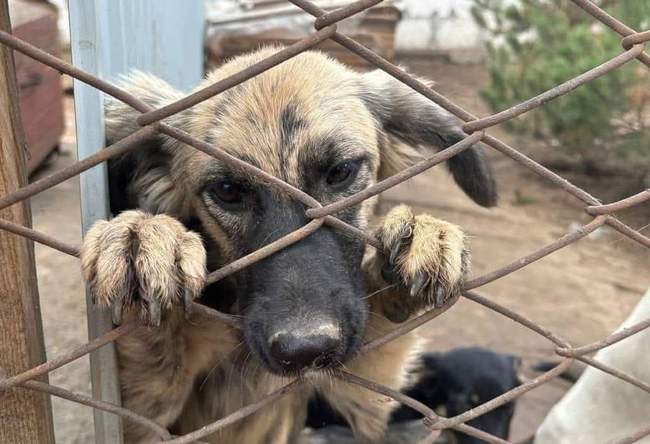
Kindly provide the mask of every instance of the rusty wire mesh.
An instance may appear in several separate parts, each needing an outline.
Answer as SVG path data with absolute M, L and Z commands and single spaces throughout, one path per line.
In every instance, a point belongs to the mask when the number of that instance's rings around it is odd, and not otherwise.
M 139 142 L 157 132 L 163 133 L 240 169 L 274 187 L 280 188 L 307 207 L 306 213 L 312 220 L 301 228 L 209 274 L 208 282 L 213 283 L 306 237 L 326 224 L 358 237 L 376 248 L 381 246 L 372 236 L 335 218 L 336 212 L 382 192 L 446 160 L 480 141 L 528 168 L 558 186 L 584 203 L 586 213 L 593 217 L 592 221 L 532 253 L 498 269 L 467 282 L 462 296 L 521 324 L 555 344 L 555 353 L 562 358 L 556 367 L 538 377 L 471 410 L 451 418 L 441 417 L 424 405 L 398 392 L 341 370 L 333 374 L 342 380 L 388 396 L 420 412 L 433 433 L 450 428 L 495 443 L 508 443 L 464 423 L 486 413 L 557 377 L 576 359 L 649 392 L 650 384 L 586 356 L 650 327 L 650 318 L 593 343 L 577 347 L 531 320 L 500 305 L 473 290 L 509 274 L 577 241 L 602 226 L 607 225 L 646 248 L 650 248 L 650 238 L 619 221 L 613 214 L 650 200 L 650 189 L 614 203 L 602 204 L 599 200 L 500 140 L 483 132 L 488 128 L 514 118 L 636 59 L 650 68 L 650 55 L 644 51 L 645 42 L 650 41 L 650 31 L 637 32 L 607 13 L 590 0 L 571 0 L 574 4 L 622 36 L 622 52 L 606 62 L 531 99 L 488 117 L 478 118 L 354 40 L 337 32 L 337 22 L 378 4 L 382 0 L 360 0 L 329 13 L 307 0 L 288 0 L 315 18 L 313 34 L 240 72 L 159 109 L 155 109 L 117 87 L 40 50 L 6 32 L 0 31 L 0 43 L 12 48 L 100 90 L 124 102 L 142 113 L 137 120 L 141 128 L 131 135 L 95 154 L 72 165 L 0 198 L 0 210 L 24 200 L 111 158 L 138 147 Z M 465 121 L 464 130 L 469 137 L 417 164 L 358 193 L 324 207 L 303 191 L 176 128 L 160 121 L 231 88 L 313 47 L 327 39 L 333 40 Z M 35 379 L 133 331 L 140 324 L 132 320 L 91 341 L 24 372 L 0 379 L 0 392 L 15 387 L 41 391 L 122 416 L 152 430 L 164 442 L 177 444 L 194 442 L 250 415 L 304 384 L 305 379 L 297 379 L 258 401 L 187 435 L 174 437 L 163 427 L 147 418 L 127 409 L 41 382 Z M 40 232 L 0 219 L 0 228 L 44 244 L 72 256 L 79 256 L 78 248 Z M 429 311 L 400 325 L 390 333 L 366 343 L 360 353 L 376 348 L 440 315 L 452 305 L 453 301 L 445 307 Z M 239 320 L 194 302 L 192 307 L 237 327 Z M 616 443 L 631 443 L 650 435 L 650 422 L 647 427 Z

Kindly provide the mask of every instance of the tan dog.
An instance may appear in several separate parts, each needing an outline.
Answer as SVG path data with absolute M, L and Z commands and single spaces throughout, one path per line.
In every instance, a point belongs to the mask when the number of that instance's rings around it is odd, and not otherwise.
M 255 250 L 308 223 L 303 205 L 244 173 L 162 134 L 110 163 L 112 208 L 117 218 L 96 224 L 87 234 L 82 250 L 83 272 L 99 304 L 113 308 L 115 321 L 140 316 L 148 325 L 117 341 L 124 405 L 151 418 L 176 433 L 190 432 L 257 400 L 307 370 L 324 375 L 312 384 L 209 438 L 216 443 L 291 443 L 303 426 L 307 399 L 314 389 L 348 420 L 358 438 L 372 443 L 380 439 L 393 404 L 386 403 L 381 395 L 327 378 L 327 369 L 342 365 L 351 372 L 399 390 L 418 342 L 414 335 L 407 335 L 360 357 L 354 355 L 363 342 L 387 332 L 423 309 L 441 305 L 460 290 L 469 264 L 466 237 L 458 227 L 427 215 L 415 216 L 407 206 L 392 209 L 375 233 L 390 254 L 386 257 L 357 239 L 325 225 L 307 238 L 215 284 L 204 288 L 206 269 L 215 269 Z M 300 188 L 325 205 L 357 192 L 464 137 L 460 120 L 382 72 L 357 74 L 319 52 L 307 52 L 165 121 Z M 497 197 L 491 173 L 477 146 L 452 158 L 447 164 L 457 183 L 480 205 L 493 205 Z M 125 88 L 156 108 L 180 98 L 181 94 L 156 77 L 135 73 L 125 83 Z M 113 143 L 136 130 L 137 112 L 115 100 L 106 105 L 108 141 Z M 184 307 L 197 298 L 204 304 L 241 317 L 244 329 L 238 331 L 215 319 L 192 313 L 187 319 Z M 231 75 L 276 52 L 274 47 L 234 59 L 208 76 L 203 87 Z M 335 214 L 339 218 L 363 230 L 368 229 L 374 198 Z M 150 432 L 134 424 L 126 424 L 128 442 L 149 442 L 156 439 Z

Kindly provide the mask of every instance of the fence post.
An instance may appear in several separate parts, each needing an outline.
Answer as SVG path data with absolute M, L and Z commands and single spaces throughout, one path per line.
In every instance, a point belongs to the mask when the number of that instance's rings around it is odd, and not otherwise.
M 70 0 L 68 4 L 70 24 L 70 41 L 72 58 L 74 65 L 94 75 L 100 75 L 100 60 L 103 49 L 99 36 L 98 0 Z M 84 158 L 101 150 L 104 146 L 103 97 L 101 93 L 92 87 L 74 79 L 75 114 L 78 158 Z M 102 163 L 80 175 L 80 190 L 82 229 L 84 234 L 96 220 L 109 218 L 107 175 L 106 163 Z M 90 353 L 90 368 L 93 398 L 117 404 L 121 403 L 118 373 L 118 367 L 115 347 L 112 343 Z M 119 444 L 123 443 L 122 422 L 120 417 L 95 409 L 94 414 L 94 424 L 95 440 L 96 444 Z M 86 291 L 88 335 L 90 340 L 97 337 L 113 328 L 110 313 L 100 310 L 92 303 L 90 294 Z
M 0 229 L 0 372 L 11 375 L 26 370 L 45 361 L 45 353 L 35 268 L 33 242 Z M 6 195 L 26 184 L 25 149 L 24 136 L 19 112 L 14 63 L 12 51 L 0 44 L 0 195 Z M 0 443 L 24 443 L 47 444 L 54 442 L 50 400 L 45 393 L 17 389 L 0 394 Z M 28 204 L 22 202 L 0 211 L 1 218 L 21 225 L 31 226 L 31 212 Z M 0 29 L 11 32 L 7 0 L 0 0 Z
M 200 81 L 202 73 L 203 51 L 203 0 L 109 0 L 68 0 L 70 23 L 72 59 L 76 66 L 108 80 L 115 80 L 118 75 L 135 68 L 161 76 L 176 87 L 188 90 Z M 104 148 L 103 113 L 103 96 L 99 91 L 75 80 L 74 84 L 78 158 L 84 158 Z M 80 175 L 82 225 L 84 233 L 96 220 L 110 218 L 107 191 L 107 164 L 101 164 Z M 115 346 L 110 344 L 90 354 L 93 397 L 118 404 L 120 396 Z M 95 410 L 95 440 L 97 444 L 118 444 L 123 441 L 120 417 Z M 87 295 L 89 337 L 93 339 L 112 328 L 110 314 L 95 308 Z

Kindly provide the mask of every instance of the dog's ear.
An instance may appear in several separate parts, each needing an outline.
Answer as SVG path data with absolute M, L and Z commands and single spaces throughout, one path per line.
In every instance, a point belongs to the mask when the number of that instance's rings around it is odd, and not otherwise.
M 122 89 L 154 108 L 158 108 L 182 98 L 183 94 L 168 83 L 154 75 L 135 70 L 121 77 L 117 84 Z M 135 122 L 141 113 L 130 106 L 110 96 L 105 96 L 104 102 L 105 118 L 105 128 L 106 138 L 109 143 L 113 143 L 131 134 L 141 127 Z M 182 113 L 169 117 L 164 121 L 176 125 Z M 163 143 L 163 138 L 158 141 Z
M 179 152 L 179 143 L 173 139 L 163 135 L 155 135 L 140 142 L 139 146 L 121 155 L 109 160 L 109 187 L 111 210 L 113 214 L 136 207 L 154 213 L 164 212 L 179 218 L 183 219 L 188 208 L 188 200 L 179 181 L 175 179 L 172 167 L 174 155 Z M 182 94 L 164 81 L 152 75 L 135 71 L 121 79 L 119 86 L 153 107 L 158 108 L 181 98 Z M 139 129 L 136 119 L 141 113 L 119 100 L 105 96 L 104 106 L 105 114 L 105 133 L 107 146 L 121 140 Z M 173 126 L 182 128 L 186 115 L 178 114 L 164 120 Z
M 436 104 L 409 87 L 380 70 L 362 75 L 362 98 L 384 132 L 395 137 L 407 145 L 383 142 L 382 155 L 381 175 L 385 177 L 393 174 L 427 156 L 427 150 L 438 150 L 446 148 L 462 140 L 466 135 L 462 130 L 462 121 Z M 448 167 L 457 183 L 469 197 L 482 206 L 494 206 L 497 201 L 496 187 L 490 165 L 477 144 L 449 159 Z
M 514 375 L 512 383 L 512 388 L 516 387 L 530 381 L 530 379 L 524 372 L 524 367 L 522 358 L 512 355 L 506 355 L 512 369 L 512 374 Z
M 430 372 L 433 374 L 437 374 L 440 370 L 441 366 L 440 363 L 443 358 L 442 353 L 430 352 L 425 354 L 421 355 L 421 359 L 422 365 L 427 370 L 425 371 Z

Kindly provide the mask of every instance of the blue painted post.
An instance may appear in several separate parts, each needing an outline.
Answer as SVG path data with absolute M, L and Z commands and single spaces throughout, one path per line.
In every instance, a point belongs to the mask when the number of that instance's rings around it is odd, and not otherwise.
M 203 67 L 204 14 L 204 5 L 202 0 L 98 0 L 98 11 L 102 21 L 98 29 L 101 39 L 106 44 L 101 54 L 104 68 L 103 74 L 112 79 L 133 69 L 154 73 L 175 87 L 187 91 L 194 87 L 202 79 Z
M 75 65 L 105 79 L 114 80 L 120 75 L 136 69 L 156 74 L 181 90 L 189 90 L 201 80 L 203 67 L 204 10 L 202 0 L 69 0 L 72 58 Z M 84 158 L 102 149 L 104 145 L 103 94 L 75 80 L 74 84 L 78 158 Z M 80 177 L 81 193 L 82 227 L 84 232 L 97 220 L 109 218 L 107 169 L 104 163 L 84 173 Z M 93 397 L 119 404 L 120 396 L 115 348 L 110 344 L 90 354 Z M 95 410 L 95 441 L 100 444 L 122 444 L 122 426 L 119 417 Z M 113 328 L 110 314 L 96 309 L 87 294 L 88 330 L 91 339 Z

